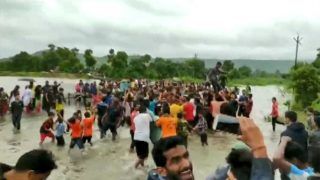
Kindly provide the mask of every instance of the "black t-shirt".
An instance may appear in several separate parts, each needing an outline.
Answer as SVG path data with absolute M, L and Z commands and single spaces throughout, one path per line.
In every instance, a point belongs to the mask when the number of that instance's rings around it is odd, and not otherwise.
M 64 94 L 61 92 L 60 91 L 57 95 L 56 99 L 58 103 L 64 103 L 65 101 Z
M 58 94 L 58 87 L 61 85 L 59 84 L 55 85 L 52 86 L 53 90 L 53 94 L 56 95 Z
M 105 119 L 105 123 L 111 125 L 116 125 L 118 119 L 121 115 L 121 110 L 120 108 L 110 107 L 109 109 L 108 107 L 107 113 L 108 113 L 106 118 L 108 119 Z
M 155 115 L 159 116 L 161 112 L 162 104 L 161 102 L 157 102 L 155 108 Z
M 0 163 L 0 180 L 6 180 L 6 178 L 4 176 L 5 173 L 13 169 L 14 168 L 6 164 Z
M 11 110 L 12 114 L 17 114 L 15 115 L 22 114 L 24 106 L 22 101 L 13 101 L 11 104 Z

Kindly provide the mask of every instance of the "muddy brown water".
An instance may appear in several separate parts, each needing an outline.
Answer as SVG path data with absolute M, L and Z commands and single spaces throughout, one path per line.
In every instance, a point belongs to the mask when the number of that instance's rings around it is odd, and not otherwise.
M 101 180 L 105 179 L 112 180 L 144 180 L 148 170 L 154 167 L 154 163 L 150 155 L 147 161 L 147 167 L 136 170 L 133 166 L 136 159 L 136 155 L 128 151 L 130 143 L 129 129 L 126 127 L 119 128 L 119 136 L 115 142 L 111 142 L 111 136 L 109 133 L 106 139 L 100 141 L 97 127 L 95 127 L 93 142 L 93 147 L 86 146 L 86 154 L 82 157 L 78 150 L 72 150 L 68 156 L 68 145 L 64 148 L 58 148 L 48 140 L 44 143 L 43 148 L 50 150 L 54 153 L 58 165 L 58 169 L 53 171 L 49 179 L 54 180 L 72 180 L 76 179 L 80 180 L 91 179 Z M 39 130 L 41 123 L 45 120 L 46 116 L 44 113 L 39 115 L 23 115 L 21 123 L 21 133 L 15 135 L 12 130 L 12 126 L 9 115 L 0 121 L 0 161 L 6 163 L 14 165 L 18 157 L 28 151 L 39 147 Z M 210 134 L 208 138 L 209 146 L 205 147 L 201 146 L 199 137 L 195 135 L 190 136 L 189 143 L 189 150 L 194 169 L 195 178 L 202 180 L 219 166 L 225 164 L 225 158 L 230 151 L 232 146 L 237 142 L 236 136 L 220 132 L 215 134 Z M 265 138 L 268 149 L 269 156 L 271 157 L 279 141 L 280 133 L 284 130 L 285 126 L 278 126 L 276 132 L 272 132 L 271 124 L 264 121 L 264 116 L 270 113 L 271 107 L 271 98 L 276 97 L 279 99 L 281 112 L 285 111 L 286 107 L 282 105 L 290 96 L 281 94 L 278 86 L 253 86 L 252 90 L 254 102 L 252 117 L 261 129 Z M 6 91 L 10 91 L 17 84 L 23 87 L 29 83 L 18 81 L 19 77 L 0 77 L 0 87 L 4 87 Z M 45 80 L 49 80 L 52 85 L 54 80 L 63 81 L 62 87 L 68 92 L 72 92 L 75 84 L 78 80 L 48 78 L 34 78 L 37 84 L 44 84 Z M 66 106 L 65 111 L 65 117 L 71 117 L 72 113 L 77 109 L 75 106 Z M 65 135 L 65 139 L 67 144 L 71 141 L 69 135 Z

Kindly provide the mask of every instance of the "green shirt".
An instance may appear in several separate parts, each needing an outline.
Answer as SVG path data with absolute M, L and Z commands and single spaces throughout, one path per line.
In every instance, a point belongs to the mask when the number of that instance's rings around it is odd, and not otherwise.
M 177 132 L 179 136 L 183 136 L 184 138 L 184 136 L 188 136 L 188 123 L 187 121 L 183 119 L 179 119 L 178 121 Z

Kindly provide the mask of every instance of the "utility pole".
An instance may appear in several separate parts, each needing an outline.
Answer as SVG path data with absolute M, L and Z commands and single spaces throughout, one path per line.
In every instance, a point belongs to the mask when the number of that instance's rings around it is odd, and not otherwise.
M 302 39 L 299 34 L 298 32 L 297 37 L 295 37 L 293 38 L 296 43 L 296 47 L 295 62 L 295 66 L 293 67 L 297 68 L 297 64 L 298 52 L 299 45 L 301 45 L 301 41 Z

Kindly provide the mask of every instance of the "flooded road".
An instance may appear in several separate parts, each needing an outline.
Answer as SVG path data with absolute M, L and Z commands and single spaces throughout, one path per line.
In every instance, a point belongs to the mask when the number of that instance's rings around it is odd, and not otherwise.
M 68 154 L 68 145 L 64 148 L 58 148 L 47 139 L 42 148 L 52 150 L 57 160 L 58 169 L 53 172 L 49 179 L 54 180 L 72 180 L 76 179 L 80 180 L 91 179 L 100 180 L 104 179 L 113 180 L 142 180 L 146 179 L 146 172 L 155 166 L 150 155 L 147 161 L 148 168 L 135 170 L 134 163 L 136 159 L 135 153 L 129 153 L 130 137 L 129 130 L 126 126 L 119 129 L 119 136 L 115 143 L 111 141 L 111 134 L 108 134 L 106 139 L 100 141 L 97 127 L 95 127 L 93 142 L 93 147 L 86 146 L 86 154 L 82 158 L 77 150 L 71 151 L 70 157 Z M 28 151 L 39 147 L 39 131 L 41 123 L 46 119 L 45 113 L 35 116 L 24 115 L 21 122 L 21 134 L 13 134 L 10 116 L 7 116 L 5 120 L 0 120 L 0 161 L 6 163 L 14 165 L 19 156 Z M 196 179 L 202 180 L 219 166 L 224 164 L 226 155 L 230 152 L 231 148 L 236 142 L 236 136 L 224 133 L 217 133 L 215 134 L 210 134 L 208 140 L 209 146 L 203 148 L 200 143 L 200 138 L 196 135 L 192 135 L 189 140 L 189 147 L 190 155 L 192 160 Z M 282 105 L 289 97 L 282 96 L 277 86 L 256 87 L 252 87 L 253 100 L 254 102 L 252 117 L 256 122 L 263 132 L 270 157 L 272 155 L 279 141 L 280 133 L 284 130 L 285 126 L 277 126 L 276 133 L 272 132 L 271 123 L 264 122 L 264 116 L 270 113 L 271 109 L 271 98 L 276 96 L 279 102 L 282 115 L 287 108 Z M 22 87 L 29 83 L 20 81 L 15 77 L 0 77 L 0 87 L 4 87 L 6 91 L 11 91 L 17 83 Z M 45 80 L 49 80 L 51 85 L 54 80 L 63 81 L 62 86 L 66 92 L 73 92 L 73 87 L 77 80 L 45 78 L 36 78 L 36 84 L 43 85 Z M 66 106 L 65 111 L 65 118 L 71 117 L 72 113 L 77 109 L 73 106 Z M 69 135 L 65 135 L 66 144 L 69 144 L 70 140 Z

